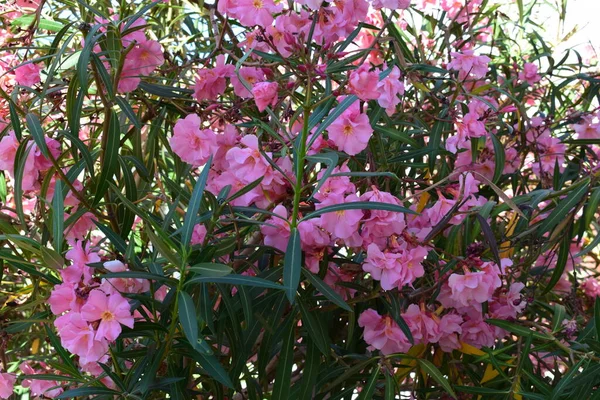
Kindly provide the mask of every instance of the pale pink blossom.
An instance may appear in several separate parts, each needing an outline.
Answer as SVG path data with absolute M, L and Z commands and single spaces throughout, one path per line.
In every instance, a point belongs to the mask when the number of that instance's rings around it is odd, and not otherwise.
M 359 102 L 354 102 L 351 106 L 344 111 L 328 128 L 329 141 L 333 142 L 338 149 L 352 156 L 357 154 L 366 148 L 373 133 L 373 128 L 372 128 L 367 114 L 361 112 Z
M 259 111 L 263 111 L 269 106 L 274 106 L 277 102 L 277 96 L 278 84 L 275 82 L 259 82 L 253 85 L 252 94 L 254 98 L 256 104 Z
M 6 373 L 0 373 L 0 399 L 7 399 L 13 394 L 14 388 L 16 381 L 16 377 L 14 374 Z
M 24 86 L 28 86 L 30 87 L 40 82 L 41 82 L 40 72 L 42 68 L 40 65 L 32 63 L 28 63 L 18 67 L 14 71 L 15 75 L 15 79 L 18 84 Z
M 194 92 L 194 96 L 197 101 L 210 100 L 216 100 L 219 95 L 223 94 L 226 88 L 226 79 L 234 74 L 235 67 L 231 64 L 225 64 L 225 56 L 221 54 L 216 57 L 216 64 L 214 68 L 204 68 L 199 70 L 195 79 Z
M 89 241 L 84 244 L 84 242 L 80 240 L 74 242 L 71 249 L 66 253 L 65 258 L 71 262 L 71 265 L 61 271 L 61 276 L 64 282 L 76 284 L 80 282 L 83 277 L 83 283 L 87 284 L 91 281 L 93 270 L 87 264 L 100 262 L 100 258 L 97 252 L 91 250 Z
M 382 252 L 376 244 L 372 243 L 367 247 L 367 256 L 362 267 L 364 271 L 370 273 L 373 278 L 380 281 L 383 290 L 391 290 L 397 286 L 397 282 L 401 279 L 402 273 L 402 267 L 400 261 L 402 254 L 393 253 L 388 251 Z
M 71 312 L 56 319 L 54 324 L 57 328 L 63 347 L 72 353 L 80 357 L 80 363 L 85 364 L 91 362 L 97 362 L 101 357 L 105 355 L 108 350 L 108 342 L 104 339 L 99 340 L 95 339 L 96 333 L 90 324 L 83 319 L 79 313 Z
M 375 9 L 386 8 L 391 9 L 389 10 L 407 9 L 410 5 L 411 0 L 373 0 L 372 5 Z
M 360 99 L 364 101 L 373 100 L 379 98 L 380 94 L 378 89 L 379 79 L 379 72 L 376 70 L 370 72 L 370 66 L 366 63 L 361 65 L 358 69 L 354 70 L 350 73 L 348 82 L 351 93 L 355 94 Z
M 404 84 L 400 77 L 400 69 L 395 65 L 389 75 L 377 83 L 377 90 L 380 94 L 377 100 L 379 105 L 383 108 L 385 108 L 388 116 L 392 116 L 396 110 L 396 106 L 401 102 L 399 96 L 403 95 L 405 90 Z
M 215 151 L 217 146 L 215 132 L 209 129 L 202 129 L 201 125 L 202 123 L 199 116 L 195 114 L 191 114 L 183 119 L 178 120 L 173 129 L 174 133 L 170 140 L 171 149 L 185 162 L 194 166 L 199 166 L 204 165 Z
M 353 235 L 358 234 L 359 223 L 363 217 L 363 211 L 358 209 L 349 209 L 330 212 L 321 215 L 321 226 L 336 238 L 345 239 L 350 239 Z M 349 195 L 345 197 L 341 195 L 337 195 L 335 198 L 331 198 L 326 205 L 350 203 L 358 201 L 357 195 Z M 325 204 L 321 203 L 316 209 L 320 209 Z
M 596 278 L 592 277 L 587 277 L 589 278 L 586 278 L 582 285 L 585 295 L 591 298 L 593 298 L 600 297 L 600 283 Z
M 382 316 L 372 309 L 368 309 L 361 314 L 358 319 L 358 323 L 360 327 L 364 328 L 363 338 L 368 345 L 370 350 L 380 350 L 383 355 L 395 353 L 405 352 L 409 350 L 411 345 L 408 339 L 393 319 L 389 316 Z
M 100 321 L 95 337 L 96 341 L 104 338 L 110 341 L 114 341 L 122 331 L 121 324 L 133 329 L 134 321 L 128 300 L 116 292 L 108 296 L 100 290 L 94 289 L 89 294 L 87 302 L 81 309 L 81 314 L 83 319 L 90 322 Z
M 265 221 L 265 224 L 261 225 L 260 230 L 264 237 L 264 241 L 265 245 L 273 247 L 283 252 L 287 251 L 286 250 L 290 234 L 290 226 L 287 220 L 288 216 L 286 208 L 282 205 L 278 205 L 273 210 L 273 212 L 281 217 L 273 216 Z
M 518 79 L 521 81 L 526 81 L 529 85 L 533 85 L 542 79 L 538 73 L 538 68 L 535 64 L 531 63 L 525 63 L 522 71 L 518 75 Z
M 481 78 L 485 76 L 488 70 L 488 63 L 492 60 L 488 57 L 475 55 L 474 50 L 463 50 L 461 53 L 457 52 L 451 52 L 452 60 L 448 65 L 448 68 L 459 71 L 459 76 L 462 80 L 470 74 L 475 78 Z

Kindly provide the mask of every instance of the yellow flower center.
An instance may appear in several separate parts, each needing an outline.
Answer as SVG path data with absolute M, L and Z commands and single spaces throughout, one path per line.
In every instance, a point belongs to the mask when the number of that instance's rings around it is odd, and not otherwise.
M 102 313 L 101 318 L 104 321 L 110 322 L 110 321 L 114 320 L 114 316 L 111 312 L 107 310 Z

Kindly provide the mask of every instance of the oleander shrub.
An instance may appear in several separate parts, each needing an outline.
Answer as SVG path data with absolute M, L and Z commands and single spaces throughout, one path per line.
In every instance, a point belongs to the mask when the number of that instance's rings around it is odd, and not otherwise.
M 600 82 L 594 54 L 577 47 L 558 54 L 534 14 L 557 6 L 542 1 L 412 0 L 275 1 L 271 0 L 10 0 L 0 4 L 0 398 L 105 399 L 600 399 L 600 285 L 598 263 L 600 184 Z M 564 0 L 553 13 L 562 20 L 569 7 Z

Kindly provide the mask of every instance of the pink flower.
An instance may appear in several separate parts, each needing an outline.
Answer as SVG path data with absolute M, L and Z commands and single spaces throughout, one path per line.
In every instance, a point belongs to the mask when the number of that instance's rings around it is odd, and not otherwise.
M 196 226 L 195 224 L 192 234 L 192 236 L 190 241 L 192 245 L 201 244 L 204 242 L 207 232 L 207 230 L 205 226 L 201 224 L 197 224 Z
M 16 137 L 15 133 L 12 130 L 0 140 L 0 170 L 8 171 L 11 176 L 13 175 L 15 159 L 17 150 L 19 146 L 19 142 Z
M 371 274 L 373 278 L 380 281 L 383 290 L 390 290 L 396 287 L 398 282 L 401 278 L 401 271 L 402 267 L 400 263 L 401 254 L 397 254 L 386 251 L 387 252 L 382 252 L 377 245 L 372 243 L 367 247 L 367 255 L 365 262 L 362 266 L 363 270 Z
M 64 389 L 60 387 L 53 389 L 51 389 L 57 386 L 60 386 L 59 382 L 54 380 L 34 379 L 26 379 L 22 381 L 21 386 L 30 389 L 30 395 L 37 396 L 43 396 L 51 399 L 56 397 L 62 393 Z M 33 375 L 41 373 L 46 374 L 46 371 L 36 371 L 26 362 L 19 365 L 19 369 L 25 374 L 29 375 Z
M 388 316 L 383 317 L 372 309 L 368 309 L 361 314 L 358 319 L 358 323 L 360 327 L 364 328 L 364 340 L 369 345 L 369 350 L 380 350 L 383 355 L 408 351 L 411 345 L 407 338 L 392 318 Z
M 366 243 L 376 242 L 381 246 L 392 234 L 400 235 L 406 227 L 404 216 L 402 213 L 392 211 L 380 210 L 370 210 L 369 217 L 364 220 L 361 235 Z M 365 201 L 391 204 L 401 206 L 400 200 L 389 193 L 378 190 L 374 185 L 371 190 L 360 196 L 360 201 Z
M 460 79 L 463 79 L 470 74 L 476 79 L 484 77 L 486 75 L 488 68 L 488 63 L 492 60 L 486 56 L 479 56 L 475 55 L 473 50 L 465 50 L 461 53 L 457 52 L 452 52 L 450 53 L 453 59 L 448 65 L 448 68 L 458 71 Z
M 133 278 L 107 278 L 102 281 L 100 288 L 101 290 L 110 295 L 114 293 L 143 293 L 150 290 L 150 283 L 147 279 Z M 114 273 L 119 272 L 124 272 L 129 270 L 125 264 L 117 260 L 104 262 L 103 266 L 109 271 Z
M 583 283 L 582 285 L 585 295 L 591 298 L 600 297 L 600 283 L 596 278 L 592 277 L 588 277 Z
M 127 54 L 127 58 L 133 61 L 133 63 L 136 67 L 138 75 L 149 75 L 158 67 L 164 63 L 163 49 L 160 43 L 154 40 L 145 40 L 140 42 Z
M 372 0 L 372 6 L 376 9 L 387 8 L 391 10 L 403 9 L 407 9 L 410 5 L 411 0 Z
M 570 125 L 577 135 L 577 139 L 596 139 L 600 138 L 600 122 L 596 115 L 585 115 L 578 124 Z
M 455 314 L 446 314 L 441 319 L 439 325 L 441 332 L 441 336 L 438 342 L 443 352 L 450 352 L 461 347 L 458 335 L 462 333 L 461 323 L 462 324 L 464 319 L 460 316 Z
M 264 81 L 265 77 L 264 72 L 260 69 L 252 67 L 243 67 L 239 69 L 239 75 L 249 86 L 253 86 L 255 84 L 259 82 Z M 235 95 L 244 98 L 248 98 L 252 96 L 252 94 L 246 87 L 238 77 L 237 74 L 231 74 L 231 82 L 233 86 Z
M 396 109 L 396 107 L 400 102 L 398 95 L 403 95 L 405 90 L 403 81 L 400 78 L 400 71 L 398 67 L 394 66 L 390 74 L 384 78 L 384 79 L 377 83 L 377 91 L 379 92 L 378 103 L 381 107 L 385 108 L 388 116 L 392 116 Z
M 24 86 L 28 86 L 30 87 L 40 82 L 41 82 L 40 73 L 42 68 L 38 65 L 33 63 L 29 63 L 20 66 L 15 69 L 15 79 L 18 84 Z
M 254 97 L 255 102 L 260 112 L 264 111 L 269 105 L 274 106 L 277 102 L 277 96 L 278 84 L 275 82 L 259 82 L 254 85 L 252 89 L 252 93 Z
M 85 364 L 91 362 L 97 362 L 101 357 L 105 355 L 108 350 L 108 343 L 105 339 L 97 340 L 95 337 L 96 333 L 90 324 L 83 319 L 80 313 L 71 312 L 56 319 L 55 323 L 63 346 L 72 353 L 80 357 L 80 363 Z
M 379 79 L 379 74 L 377 70 L 369 71 L 370 67 L 367 63 L 361 65 L 358 69 L 352 71 L 349 76 L 349 84 L 350 92 L 356 95 L 360 99 L 364 101 L 373 100 L 379 98 L 380 94 L 378 89 Z
M 91 212 L 86 212 L 79 217 L 69 228 L 69 230 L 66 235 L 67 239 L 77 239 L 82 240 L 95 225 L 96 218 Z M 68 215 L 65 215 L 65 220 L 67 219 Z
M 519 81 L 526 81 L 529 85 L 533 85 L 542 79 L 538 73 L 538 68 L 535 64 L 531 63 L 524 63 L 523 71 L 519 72 L 518 77 Z
M 351 209 L 347 210 L 340 210 L 326 213 L 321 216 L 321 226 L 336 238 L 345 239 L 349 239 L 353 236 L 358 234 L 359 223 L 363 217 L 363 211 L 358 209 Z M 330 199 L 327 204 L 322 203 L 317 206 L 317 210 L 321 208 L 325 205 L 341 204 L 359 201 L 356 195 L 351 195 L 344 197 L 339 195 Z
M 252 182 L 263 176 L 263 179 L 261 183 L 266 185 L 272 182 L 273 177 L 272 168 L 260 152 L 259 147 L 258 138 L 254 135 L 247 135 L 242 138 L 241 143 L 247 147 L 244 148 L 234 147 L 227 152 L 226 157 L 232 172 L 240 181 L 247 184 Z M 265 154 L 270 155 L 270 153 Z
M 60 315 L 64 312 L 73 310 L 78 312 L 85 300 L 77 295 L 74 284 L 69 283 L 63 283 L 54 287 L 48 300 L 52 313 L 56 315 Z
M 290 226 L 287 220 L 288 216 L 287 211 L 283 205 L 279 205 L 274 208 L 273 212 L 283 218 L 274 217 L 274 216 L 265 221 L 266 223 L 259 228 L 264 237 L 264 244 L 275 248 L 283 252 L 287 251 L 286 250 L 290 234 Z
M 201 121 L 199 116 L 195 114 L 190 114 L 184 119 L 178 120 L 173 130 L 174 134 L 170 140 L 170 145 L 174 152 L 185 162 L 194 166 L 199 166 L 204 165 L 215 151 L 217 146 L 216 141 L 216 135 L 211 129 L 201 129 Z
M 305 251 L 318 251 L 318 250 L 328 246 L 331 240 L 330 236 L 319 224 L 319 219 L 304 220 L 298 224 L 298 228 L 300 236 L 302 248 Z
M 498 292 L 500 292 L 489 304 L 489 308 L 492 318 L 503 319 L 515 318 L 526 307 L 526 302 L 522 300 L 521 292 L 525 285 L 520 282 L 513 282 L 507 291 L 503 288 Z
M 94 339 L 99 340 L 105 338 L 109 341 L 114 341 L 122 331 L 121 324 L 133 329 L 134 321 L 128 300 L 116 292 L 108 296 L 103 292 L 97 289 L 93 289 L 89 294 L 87 302 L 81 309 L 81 314 L 83 319 L 90 322 L 101 321 Z
M 75 241 L 73 248 L 66 253 L 65 258 L 71 262 L 70 266 L 62 270 L 61 274 L 63 281 L 76 284 L 83 278 L 83 282 L 87 284 L 91 281 L 92 275 L 92 268 L 88 267 L 87 264 L 100 262 L 100 258 L 98 254 L 90 250 L 89 243 L 85 243 L 82 241 Z
M 462 335 L 461 333 L 460 339 L 464 342 L 478 348 L 485 347 L 483 346 L 489 347 L 493 346 L 495 342 L 495 337 L 494 332 L 491 326 L 484 322 L 480 314 L 477 317 L 469 319 L 461 325 Z
M 373 131 L 367 114 L 361 112 L 359 103 L 355 102 L 338 117 L 328 128 L 329 139 L 335 144 L 338 149 L 352 156 L 358 154 L 367 147 L 369 140 L 372 135 Z
M 230 64 L 225 64 L 225 56 L 221 54 L 216 57 L 216 64 L 214 68 L 206 68 L 199 70 L 195 79 L 194 91 L 194 95 L 197 101 L 210 100 L 216 100 L 218 96 L 225 92 L 226 84 L 226 78 L 232 76 L 234 73 L 235 67 Z
M 0 373 L 0 399 L 8 399 L 13 393 L 16 380 L 16 376 L 14 374 L 4 373 Z
M 271 0 L 237 0 L 235 8 L 234 15 L 244 26 L 251 26 L 258 25 L 265 28 L 271 25 L 273 21 L 273 17 L 272 14 L 277 13 L 282 9 L 281 3 L 277 5 Z
M 467 307 L 483 303 L 492 299 L 493 291 L 502 285 L 497 273 L 497 268 L 495 273 L 490 269 L 476 272 L 466 271 L 464 275 L 460 275 L 455 273 L 450 276 L 448 280 L 448 285 L 451 290 L 451 299 L 462 306 Z

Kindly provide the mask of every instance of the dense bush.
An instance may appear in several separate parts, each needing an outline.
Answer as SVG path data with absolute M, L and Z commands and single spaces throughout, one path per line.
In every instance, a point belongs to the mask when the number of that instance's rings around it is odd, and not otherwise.
M 594 58 L 571 49 L 557 57 L 531 16 L 543 4 L 518 0 L 504 4 L 483 0 L 346 0 L 334 1 L 219 0 L 217 4 L 196 0 L 149 1 L 21 0 L 0 5 L 0 252 L 2 284 L 0 318 L 0 397 L 174 399 L 364 399 L 379 398 L 600 399 L 600 284 L 596 253 L 600 191 L 600 78 L 593 74 Z

